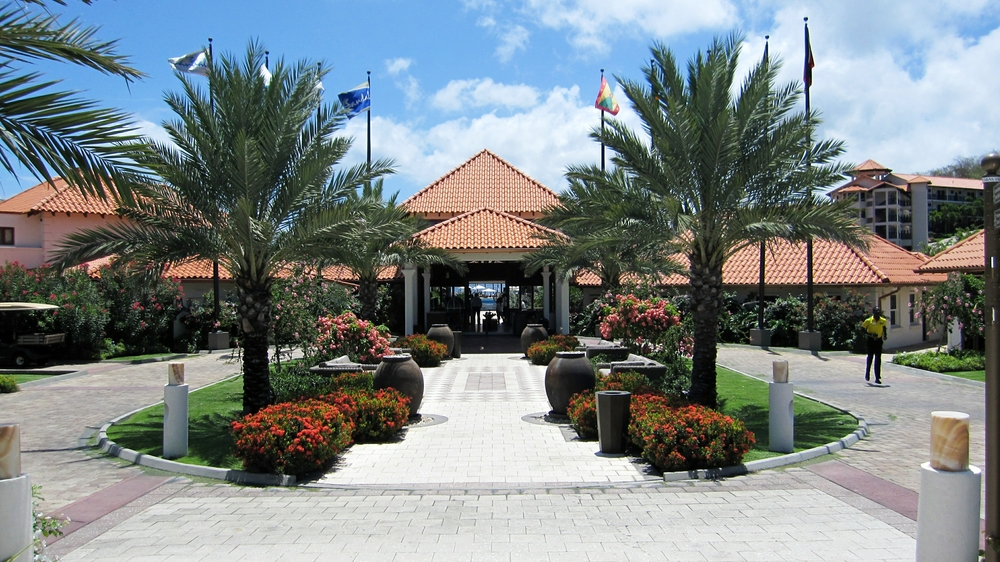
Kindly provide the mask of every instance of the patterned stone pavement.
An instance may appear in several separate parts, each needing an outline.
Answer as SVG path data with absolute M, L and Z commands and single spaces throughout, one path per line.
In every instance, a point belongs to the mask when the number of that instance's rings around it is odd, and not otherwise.
M 530 423 L 531 415 L 547 411 L 542 382 L 544 371 L 509 353 L 474 355 L 425 371 L 427 388 L 421 412 L 447 417 L 447 423 L 412 428 L 395 444 L 354 446 L 326 477 L 297 489 L 249 488 L 176 478 L 58 541 L 52 550 L 67 560 L 522 560 L 913 560 L 915 522 L 805 469 L 791 468 L 714 482 L 662 483 L 632 459 L 599 455 L 596 443 L 573 441 L 557 425 Z M 964 410 L 973 416 L 973 463 L 982 466 L 982 388 L 886 367 L 887 388 L 866 387 L 858 358 L 728 346 L 720 349 L 719 363 L 755 376 L 768 377 L 772 359 L 788 359 L 797 389 L 861 414 L 872 424 L 872 436 L 839 456 L 842 462 L 915 490 L 918 467 L 927 457 L 930 410 Z M 164 365 L 115 368 L 0 398 L 0 419 L 23 419 L 27 433 L 25 470 L 44 485 L 50 508 L 84 498 L 139 472 L 78 448 L 78 437 L 107 419 L 160 399 Z M 199 385 L 236 371 L 239 367 L 209 356 L 187 362 L 188 378 Z

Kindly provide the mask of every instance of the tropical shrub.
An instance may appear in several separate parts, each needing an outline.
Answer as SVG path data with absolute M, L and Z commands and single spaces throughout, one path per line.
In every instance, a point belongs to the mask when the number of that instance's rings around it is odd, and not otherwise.
M 680 324 L 679 311 L 667 300 L 659 297 L 640 299 L 633 294 L 614 296 L 614 302 L 605 306 L 602 311 L 602 320 L 599 327 L 602 338 L 610 340 L 619 340 L 635 353 L 644 355 L 656 349 L 666 331 L 671 327 Z
M 985 356 L 980 352 L 955 350 L 950 352 L 916 352 L 910 353 L 902 352 L 894 355 L 892 363 L 941 373 L 961 371 L 976 371 L 985 369 Z
M 349 445 L 354 428 L 348 418 L 336 407 L 318 400 L 306 400 L 295 403 L 282 403 L 273 405 L 231 423 L 235 444 L 234 455 L 242 461 L 246 471 L 299 475 L 321 469 L 340 452 Z
M 95 283 L 109 313 L 109 321 L 105 328 L 105 335 L 114 342 L 123 344 L 126 356 L 167 351 L 173 346 L 173 320 L 182 310 L 182 287 L 177 279 L 164 277 L 152 269 L 137 270 L 127 266 L 115 267 L 107 266 L 100 267 Z
M 188 299 L 179 320 L 184 327 L 183 333 L 175 342 L 175 351 L 194 352 L 208 347 L 208 334 L 217 330 L 229 332 L 231 340 L 237 340 L 241 333 L 238 320 L 238 314 L 235 296 L 227 293 L 220 301 L 219 321 L 214 319 L 214 292 L 210 290 L 200 298 Z
M 565 348 L 569 351 L 575 350 L 580 344 L 578 339 L 572 335 L 557 334 L 549 336 L 548 340 Z
M 599 377 L 595 387 L 597 391 L 610 390 L 617 390 L 630 392 L 634 395 L 647 394 L 652 394 L 657 392 L 648 377 L 639 373 L 631 371 L 613 373 Z
M 297 346 L 301 340 L 316 336 L 312 334 L 317 328 L 316 318 L 332 313 L 339 314 L 347 311 L 351 311 L 357 307 L 357 300 L 339 283 L 326 280 L 301 266 L 296 266 L 287 277 L 275 279 L 271 292 L 273 314 L 270 341 L 279 348 Z
M 574 394 L 569 401 L 567 409 L 567 415 L 569 418 L 572 426 L 581 440 L 595 440 L 598 436 L 596 406 L 596 395 L 594 390 L 588 390 L 583 392 Z
M 7 375 L 0 375 L 0 394 L 7 393 L 13 393 L 18 391 L 19 387 L 16 382 L 13 376 Z
M 532 344 L 529 347 L 526 354 L 533 364 L 538 365 L 548 365 L 558 352 L 575 350 L 579 343 L 576 337 L 564 335 L 553 335 L 546 339 Z
M 754 434 L 747 430 L 742 421 L 732 419 L 704 406 L 694 405 L 674 407 L 655 396 L 640 396 L 634 401 L 629 428 L 629 435 L 632 442 L 642 448 L 642 456 L 659 469 L 666 471 L 689 470 L 737 465 L 755 442 Z
M 765 310 L 765 324 L 771 332 L 771 345 L 777 347 L 798 347 L 798 332 L 803 329 L 806 323 L 807 308 L 805 303 L 797 297 L 788 297 L 786 298 L 779 298 L 768 304 Z
M 369 391 L 373 390 L 373 380 L 374 376 L 371 371 L 356 372 L 336 373 L 328 377 L 330 388 L 345 391 L 357 390 L 364 391 Z
M 823 341 L 823 348 L 836 350 L 851 349 L 860 344 L 860 340 L 864 337 L 860 329 L 861 322 L 871 313 L 871 306 L 860 293 L 848 290 L 843 298 L 835 298 L 826 294 L 818 294 L 814 296 L 814 316 L 815 328 L 822 333 Z
M 291 402 L 304 399 L 317 398 L 327 393 L 333 388 L 330 377 L 310 372 L 304 363 L 297 361 L 286 361 L 279 366 L 272 364 L 270 374 L 274 403 Z
M 372 391 L 353 391 L 346 393 L 353 401 L 354 405 L 353 417 L 355 424 L 353 435 L 354 440 L 359 443 L 369 443 L 384 442 L 390 439 L 405 426 L 409 413 L 409 398 L 405 396 L 396 389 L 389 388 Z
M 983 312 L 985 309 L 984 282 L 982 278 L 967 274 L 951 273 L 946 282 L 924 291 L 921 300 L 921 313 L 925 319 L 929 330 L 944 328 L 950 331 L 953 321 L 957 320 L 959 328 L 966 334 L 980 337 L 984 332 Z
M 325 316 L 318 319 L 315 337 L 303 341 L 303 350 L 308 359 L 316 363 L 329 360 L 347 354 L 352 361 L 362 363 L 378 363 L 383 356 L 390 353 L 389 330 L 383 326 L 376 326 L 371 322 L 359 319 L 353 312 L 345 312 L 337 316 Z
M 429 339 L 426 335 L 420 334 L 415 334 L 399 338 L 393 343 L 394 347 L 406 348 L 410 349 L 410 354 L 414 361 L 421 367 L 437 367 L 448 355 L 448 346 L 442 343 Z

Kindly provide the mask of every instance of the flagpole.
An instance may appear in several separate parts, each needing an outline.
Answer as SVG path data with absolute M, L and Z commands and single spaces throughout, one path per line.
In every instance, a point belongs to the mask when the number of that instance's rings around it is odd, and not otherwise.
M 814 298 L 813 241 L 811 235 L 807 240 L 807 331 L 814 332 Z M 811 47 L 809 39 L 808 17 L 804 17 L 805 61 L 805 66 L 809 73 L 809 79 L 805 81 L 804 97 L 805 101 L 805 111 L 807 122 L 807 127 L 810 117 L 810 103 L 811 71 Z M 807 165 L 811 169 L 811 130 L 808 134 Z M 807 202 L 811 207 L 813 194 L 810 178 L 807 188 Z
M 220 303 L 220 295 L 221 289 L 218 254 L 215 254 L 213 261 L 213 323 L 218 324 L 221 310 Z M 209 44 L 208 49 L 209 81 L 210 109 L 213 116 L 215 112 L 214 93 L 212 87 L 213 59 L 213 38 L 209 37 L 208 40 Z M 218 331 L 218 326 L 216 326 L 214 331 Z
M 367 160 L 368 170 L 370 173 L 371 167 L 371 100 L 371 94 L 370 90 L 371 82 L 370 76 L 372 71 L 368 70 L 367 73 L 367 81 L 369 93 L 369 105 L 367 113 Z
M 763 240 L 760 242 L 759 255 L 759 279 L 758 302 L 758 328 L 762 333 L 764 329 L 764 314 L 765 282 L 765 272 L 766 244 Z M 769 35 L 765 35 L 765 45 L 763 57 L 764 62 L 769 62 Z
M 601 119 L 601 129 L 602 133 L 601 152 L 601 166 L 602 174 L 605 170 L 605 145 L 603 142 L 603 136 L 605 125 L 605 118 L 604 113 L 606 113 L 602 110 L 600 111 Z M 604 69 L 600 68 L 601 72 L 602 83 L 603 85 L 604 73 Z

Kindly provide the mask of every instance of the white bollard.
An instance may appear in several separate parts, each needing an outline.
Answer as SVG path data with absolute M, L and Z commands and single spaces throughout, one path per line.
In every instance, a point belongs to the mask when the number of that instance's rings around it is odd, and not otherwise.
M 789 453 L 794 452 L 794 385 L 788 382 L 788 362 L 782 361 L 773 361 L 773 382 L 768 383 L 769 393 L 769 451 Z
M 932 412 L 931 435 L 931 461 L 921 465 L 916 554 L 916 562 L 953 561 L 978 562 L 980 527 L 980 510 L 981 470 L 968 464 L 969 415 L 958 412 Z
M 16 555 L 12 562 L 29 562 L 33 558 L 32 537 L 32 513 L 30 477 L 26 474 L 21 475 L 19 424 L 0 424 L 0 560 L 7 560 Z
M 184 382 L 184 364 L 170 362 L 168 366 L 168 383 L 164 388 L 163 448 L 163 458 L 172 459 L 186 456 L 188 452 L 188 401 L 189 387 Z

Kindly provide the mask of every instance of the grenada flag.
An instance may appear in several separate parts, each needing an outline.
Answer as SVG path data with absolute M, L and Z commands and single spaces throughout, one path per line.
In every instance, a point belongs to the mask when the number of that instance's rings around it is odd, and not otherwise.
M 620 110 L 620 108 L 617 102 L 614 98 L 610 87 L 605 78 L 602 75 L 600 90 L 597 99 L 595 103 L 595 107 L 605 112 L 611 113 L 613 115 L 617 115 Z

